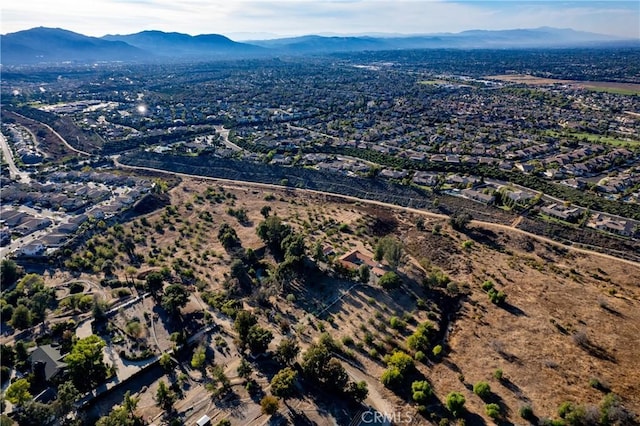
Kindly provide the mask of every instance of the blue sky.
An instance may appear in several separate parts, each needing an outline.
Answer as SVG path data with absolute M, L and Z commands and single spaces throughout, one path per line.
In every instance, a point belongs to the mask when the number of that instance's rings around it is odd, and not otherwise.
M 94 36 L 109 34 L 126 34 L 151 29 L 182 32 L 191 34 L 220 33 L 235 39 L 312 34 L 348 34 L 381 33 L 419 34 L 443 32 L 457 32 L 472 29 L 490 29 L 531 28 L 545 26 L 573 29 L 640 39 L 640 1 L 589 1 L 498 0 L 490 1 L 471 0 L 465 1 L 435 0 L 287 0 L 281 1 L 255 0 L 17 0 L 3 3 L 1 14 L 1 33 L 7 33 L 39 26 L 58 27 Z

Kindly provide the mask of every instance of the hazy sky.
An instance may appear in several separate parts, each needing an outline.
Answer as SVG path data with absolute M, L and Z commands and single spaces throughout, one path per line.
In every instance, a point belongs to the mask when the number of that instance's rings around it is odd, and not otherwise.
M 421 0 L 401 1 L 383 0 L 287 0 L 281 1 L 259 0 L 14 0 L 3 2 L 1 13 L 2 33 L 13 32 L 39 26 L 58 27 L 94 36 L 109 34 L 127 34 L 150 29 L 181 32 L 190 34 L 217 33 L 228 35 L 234 39 L 246 39 L 258 35 L 266 38 L 266 33 L 285 36 L 307 34 L 414 33 L 457 32 L 470 29 L 504 29 L 548 26 L 581 30 L 634 38 L 640 38 L 640 1 L 530 1 L 508 0 L 481 1 Z

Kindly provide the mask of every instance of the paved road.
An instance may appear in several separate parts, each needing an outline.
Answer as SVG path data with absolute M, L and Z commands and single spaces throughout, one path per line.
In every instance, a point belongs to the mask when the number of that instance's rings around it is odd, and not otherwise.
M 51 131 L 55 135 L 56 135 L 65 146 L 72 151 L 78 154 L 85 156 L 92 156 L 92 155 L 84 151 L 79 150 L 75 148 L 66 141 L 61 135 L 48 125 L 42 122 L 24 116 L 13 111 L 13 113 L 29 121 L 35 122 L 42 125 Z
M 229 140 L 228 136 L 229 136 L 230 129 L 225 129 L 222 125 L 221 125 L 214 126 L 214 129 L 221 135 L 223 143 L 229 148 L 235 151 L 244 151 L 244 149 L 243 149 Z
M 9 173 L 12 180 L 17 178 L 22 181 L 28 183 L 30 180 L 28 172 L 21 172 L 15 164 L 12 152 L 4 135 L 0 132 L 0 143 L 4 158 L 7 163 L 9 168 Z
M 114 158 L 114 163 L 117 167 L 157 172 L 180 176 L 186 178 L 194 178 L 262 188 L 283 190 L 284 189 L 291 191 L 303 193 L 311 193 L 339 198 L 346 200 L 391 208 L 418 214 L 429 217 L 435 218 L 448 219 L 448 215 L 429 212 L 409 207 L 404 207 L 393 204 L 372 200 L 308 189 L 283 187 L 279 185 L 241 181 L 204 176 L 173 172 L 161 169 L 146 167 L 125 165 L 119 162 L 117 158 Z M 488 222 L 473 220 L 472 224 L 516 232 L 520 234 L 528 236 L 539 241 L 545 242 L 565 249 L 601 257 L 629 264 L 633 266 L 640 267 L 640 262 L 638 262 L 610 255 L 596 251 L 565 245 L 551 239 L 516 228 L 510 226 Z

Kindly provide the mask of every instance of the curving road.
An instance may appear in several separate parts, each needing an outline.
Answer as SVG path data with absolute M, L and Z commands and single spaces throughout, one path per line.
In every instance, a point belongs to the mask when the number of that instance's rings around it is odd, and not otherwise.
M 173 172 L 161 169 L 139 166 L 132 166 L 123 164 L 118 161 L 118 156 L 113 156 L 114 164 L 118 167 L 136 170 L 142 170 L 163 173 L 187 178 L 208 180 L 233 184 L 264 188 L 276 190 L 285 190 L 303 193 L 310 193 L 338 198 L 350 201 L 370 204 L 414 213 L 433 218 L 448 219 L 448 215 L 440 214 L 417 209 L 410 207 L 404 207 L 379 201 L 332 193 L 308 189 L 285 187 L 278 185 L 243 181 L 188 174 L 184 173 Z M 570 250 L 586 254 L 598 256 L 608 259 L 625 263 L 640 268 L 640 262 L 614 256 L 596 251 L 565 245 L 549 238 L 528 232 L 511 226 L 476 220 L 470 221 L 473 224 L 496 229 L 506 230 L 530 237 L 539 241 L 547 243 Z

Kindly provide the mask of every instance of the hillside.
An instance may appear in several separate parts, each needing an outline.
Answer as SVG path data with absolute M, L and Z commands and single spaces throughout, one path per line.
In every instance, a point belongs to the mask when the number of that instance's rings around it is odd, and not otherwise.
M 283 339 L 290 338 L 299 343 L 303 356 L 317 339 L 333 341 L 335 355 L 353 380 L 364 381 L 369 389 L 366 405 L 408 416 L 413 424 L 456 420 L 444 405 L 450 391 L 464 394 L 466 411 L 458 414 L 469 424 L 491 423 L 485 411 L 486 403 L 497 403 L 504 422 L 523 423 L 518 410 L 527 405 L 539 419 L 558 418 L 557 409 L 566 401 L 583 406 L 587 416 L 609 392 L 619 396 L 611 417 L 640 411 L 637 334 L 640 329 L 640 266 L 594 254 L 579 253 L 499 226 L 472 224 L 462 232 L 454 230 L 445 218 L 418 215 L 372 203 L 343 202 L 340 197 L 252 185 L 188 179 L 170 191 L 171 205 L 95 236 L 47 278 L 47 284 L 59 288 L 71 280 L 99 282 L 106 255 L 115 267 L 112 278 L 142 291 L 147 274 L 164 270 L 169 283 L 187 286 L 193 294 L 181 313 L 182 323 L 192 333 L 212 318 L 219 329 L 200 345 L 209 348 L 212 365 L 222 365 L 233 395 L 219 401 L 250 400 L 246 379 L 238 376 L 239 354 L 224 348 L 236 345 L 233 317 L 239 309 L 253 312 L 260 326 L 274 334 L 269 350 L 273 352 Z M 349 422 L 359 409 L 346 398 L 340 401 L 324 385 L 314 388 L 311 377 L 299 376 L 297 390 L 287 397 L 287 409 L 280 418 L 294 425 L 300 420 L 325 424 Z M 203 414 L 231 420 L 231 424 L 260 424 L 265 421 L 256 398 L 239 409 L 222 402 L 208 408 L 200 403 L 206 382 L 195 369 L 176 382 L 183 388 L 174 408 L 191 424 Z M 403 242 L 398 272 L 400 286 L 384 289 L 373 271 L 367 284 L 358 284 L 358 274 L 340 266 L 339 257 L 355 249 L 371 257 L 381 239 Z M 268 248 L 257 233 L 266 217 L 277 217 L 297 235 L 303 236 L 308 256 L 303 265 Z M 158 387 L 158 375 L 141 379 L 126 388 L 142 399 L 137 413 L 147 418 L 160 418 L 164 412 L 153 400 Z M 398 349 L 414 356 L 416 369 L 407 373 L 403 381 L 387 388 L 381 382 L 389 355 Z M 251 363 L 257 385 L 267 391 L 279 364 L 258 358 Z M 124 388 L 110 393 L 85 414 L 98 416 L 123 399 Z M 433 396 L 416 403 L 411 396 L 411 382 L 425 379 L 433 390 Z M 154 308 L 162 322 L 156 322 L 154 336 L 168 336 L 174 323 Z M 429 323 L 427 342 L 417 346 L 409 341 L 421 326 Z M 491 394 L 483 399 L 473 393 L 473 385 L 482 380 L 490 384 Z M 505 302 L 491 303 L 486 282 L 507 296 Z M 105 289 L 96 293 L 116 304 L 121 291 Z M 235 243 L 222 245 L 224 224 L 233 229 Z M 188 366 L 194 347 L 178 356 Z M 171 374 L 159 378 L 171 383 L 177 379 Z M 159 337 L 162 348 L 171 343 Z M 318 247 L 331 254 L 319 256 Z M 297 358 L 304 368 L 306 356 Z M 440 345 L 442 353 L 431 354 Z M 386 259 L 381 268 L 390 269 Z

